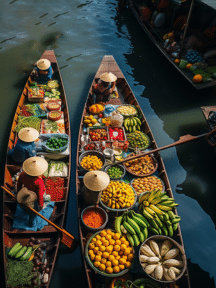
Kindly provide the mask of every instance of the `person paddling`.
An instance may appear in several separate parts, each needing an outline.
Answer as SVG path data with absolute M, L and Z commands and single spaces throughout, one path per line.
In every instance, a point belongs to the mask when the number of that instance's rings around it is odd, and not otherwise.
M 109 97 L 111 93 L 112 93 L 116 86 L 116 82 L 117 78 L 114 74 L 110 72 L 106 72 L 106 73 L 101 74 L 100 78 L 97 84 L 94 85 L 93 88 L 94 93 L 97 94 L 104 96 L 105 99 L 108 100 Z
M 45 185 L 43 180 L 41 176 L 48 168 L 48 162 L 44 158 L 38 157 L 31 157 L 24 161 L 23 166 L 23 172 L 20 173 L 17 185 L 17 200 L 21 207 L 25 209 L 25 205 L 28 205 L 38 211 L 42 210 L 44 202 L 43 196 L 45 191 Z M 29 211 L 29 225 L 32 227 L 35 216 L 34 212 Z
M 39 84 L 43 84 L 47 82 L 52 79 L 53 72 L 52 68 L 51 63 L 48 59 L 41 59 L 37 61 L 36 66 L 36 74 L 37 78 L 35 79 Z
M 20 130 L 18 134 L 18 139 L 16 144 L 15 147 L 8 152 L 8 158 L 10 162 L 13 162 L 21 165 L 27 158 L 32 157 L 36 155 L 36 148 L 34 142 L 39 136 L 39 132 L 36 129 L 28 127 Z

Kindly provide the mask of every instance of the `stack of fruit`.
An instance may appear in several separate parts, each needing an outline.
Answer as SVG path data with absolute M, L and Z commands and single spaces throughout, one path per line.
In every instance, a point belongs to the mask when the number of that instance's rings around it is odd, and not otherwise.
M 135 132 L 136 130 L 140 130 L 141 123 L 142 124 L 140 119 L 137 117 L 129 117 L 124 120 L 124 124 L 126 131 L 130 132 L 128 133 Z
M 114 209 L 124 209 L 129 208 L 134 204 L 135 200 L 135 193 L 133 189 L 130 185 L 125 183 L 122 181 L 111 181 L 106 189 L 102 191 L 101 199 L 100 199 L 105 206 Z
M 116 127 L 114 128 L 108 128 L 109 130 L 109 135 L 111 140 L 117 140 L 121 141 L 125 140 L 123 128 Z
M 140 253 L 139 257 L 140 259 L 141 265 L 145 272 L 150 275 L 157 280 L 168 281 L 175 281 L 178 275 L 182 274 L 182 268 L 184 267 L 184 263 L 182 258 L 180 250 L 175 244 L 173 248 L 173 243 L 167 239 L 161 243 L 156 240 L 150 239 L 147 243 L 143 243 L 140 249 Z
M 97 123 L 97 119 L 93 117 L 95 116 L 92 115 L 88 115 L 90 116 L 84 116 L 84 123 L 89 127 L 91 127 Z
M 180 216 L 175 215 L 172 211 L 174 207 L 178 206 L 178 204 L 174 202 L 174 199 L 169 197 L 166 193 L 159 190 L 155 190 L 153 191 L 144 193 L 139 199 L 139 209 L 148 224 L 148 229 L 155 234 L 163 234 L 172 237 L 174 232 L 178 227 L 178 223 L 181 219 Z
M 130 268 L 133 257 L 134 259 L 133 249 L 130 244 L 125 237 L 121 237 L 121 235 L 110 230 L 103 230 L 97 234 L 93 236 L 88 246 L 88 256 L 91 260 L 93 265 L 98 269 L 103 272 L 110 274 L 114 273 L 118 273 L 123 270 L 128 271 L 125 269 Z
M 103 112 L 105 107 L 103 106 L 105 105 L 99 104 L 94 104 L 90 106 L 89 109 L 90 113 L 95 114 L 99 114 Z
M 148 136 L 144 133 L 139 131 L 134 131 L 136 132 L 130 133 L 127 136 L 127 138 L 129 142 L 129 147 L 134 148 L 138 147 L 138 148 L 142 149 L 146 149 L 148 148 L 150 144 L 150 140 Z
M 148 233 L 147 222 L 145 218 L 142 215 L 131 210 L 126 212 L 122 215 L 118 217 L 116 217 L 114 224 L 115 229 L 120 235 L 124 234 L 132 246 L 137 246 L 141 243 L 148 237 Z

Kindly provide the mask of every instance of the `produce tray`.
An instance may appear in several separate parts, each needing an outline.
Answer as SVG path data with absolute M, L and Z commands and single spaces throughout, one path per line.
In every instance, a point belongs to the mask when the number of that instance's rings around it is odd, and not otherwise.
M 45 93 L 44 89 L 38 89 L 43 91 L 43 95 L 42 96 L 32 97 L 31 95 L 31 91 L 28 91 L 28 101 L 31 102 L 44 102 L 44 93 Z M 33 89 L 35 88 L 31 88 L 29 89 Z
M 110 141 L 108 129 L 108 127 L 104 126 L 94 126 L 96 127 L 92 126 L 94 127 L 88 127 L 87 130 L 88 140 L 89 138 L 88 143 L 91 142 L 99 142 L 106 141 Z M 107 140 L 103 140 L 95 141 L 91 140 L 90 135 L 89 133 L 91 133 L 89 132 L 97 129 L 104 129 L 107 133 Z
M 85 146 L 87 146 L 89 144 L 99 144 L 99 150 L 94 150 L 96 151 L 100 151 L 101 153 L 102 149 L 102 142 L 100 141 L 88 141 L 88 143 L 81 148 L 81 152 L 90 151 L 95 151 L 93 150 L 85 150 Z M 110 141 L 105 141 L 105 145 L 107 145 L 107 144 L 111 146 L 106 146 L 106 148 L 112 148 L 112 142 Z
M 110 141 L 116 141 L 123 142 L 127 140 L 127 136 L 125 130 L 123 126 L 118 126 L 120 127 L 114 126 L 109 126 L 108 128 L 108 132 L 109 134 L 109 129 L 112 128 L 113 129 L 118 128 L 122 129 L 124 137 L 124 140 L 114 140 L 110 138 Z

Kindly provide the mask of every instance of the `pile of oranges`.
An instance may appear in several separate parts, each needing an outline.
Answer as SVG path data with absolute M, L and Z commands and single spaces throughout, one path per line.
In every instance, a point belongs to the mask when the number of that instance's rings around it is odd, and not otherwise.
M 88 251 L 89 257 L 93 263 L 95 267 L 101 271 L 108 273 L 108 274 L 117 273 L 125 269 L 130 268 L 133 257 L 134 259 L 133 249 L 125 237 L 121 237 L 121 235 L 110 230 L 103 230 L 93 238 L 89 244 Z

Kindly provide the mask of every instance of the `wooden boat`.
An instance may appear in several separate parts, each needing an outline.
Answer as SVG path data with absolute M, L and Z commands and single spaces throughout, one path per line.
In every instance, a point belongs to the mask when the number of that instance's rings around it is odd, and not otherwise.
M 186 69 L 182 69 L 178 67 L 178 65 L 174 63 L 174 58 L 171 57 L 167 52 L 164 47 L 164 40 L 162 39 L 165 34 L 171 32 L 164 29 L 158 28 L 153 28 L 152 26 L 147 20 L 145 21 L 142 20 L 142 14 L 136 0 L 129 0 L 129 4 L 128 6 L 137 20 L 141 27 L 159 50 L 164 56 L 177 70 L 194 88 L 199 89 L 197 90 L 215 86 L 216 85 L 216 81 L 207 82 L 207 83 L 202 82 L 198 84 L 194 83 L 192 80 L 194 76 L 194 74 Z M 203 0 L 204 4 L 199 2 L 199 6 L 200 5 L 208 6 L 206 4 L 210 5 L 209 9 L 213 10 L 215 7 L 212 1 L 210 2 Z M 196 17 L 199 18 L 199 16 Z
M 35 232 L 28 230 L 17 230 L 19 229 L 12 230 L 13 217 L 16 209 L 16 201 L 9 195 L 5 192 L 3 192 L 3 245 L 4 267 L 4 274 L 6 275 L 7 251 L 9 247 L 12 247 L 15 243 L 20 242 L 24 247 L 31 237 L 46 243 L 48 248 L 45 251 L 45 258 L 47 262 L 46 266 L 50 268 L 48 283 L 45 284 L 41 283 L 40 287 L 48 287 L 54 267 L 61 239 L 61 236 L 57 230 L 51 225 L 44 226 L 44 228 Z M 70 125 L 69 114 L 65 92 L 60 72 L 54 52 L 51 50 L 46 50 L 41 57 L 50 60 L 54 73 L 55 79 L 58 80 L 59 86 L 59 91 L 61 92 L 62 110 L 64 114 L 64 119 L 65 133 L 70 137 Z M 64 156 L 68 165 L 68 175 L 65 179 L 64 189 L 65 193 L 64 199 L 60 201 L 56 201 L 53 212 L 50 218 L 55 224 L 62 228 L 64 224 L 68 198 L 70 174 L 70 169 L 71 165 L 70 160 L 70 152 L 69 155 Z M 32 72 L 27 81 L 17 106 L 10 134 L 8 146 L 8 151 L 14 147 L 14 144 L 17 138 L 17 134 L 15 131 L 19 116 L 22 110 L 23 105 L 28 103 L 28 95 L 29 85 L 33 77 Z M 8 158 L 6 158 L 4 181 L 4 185 L 8 190 L 13 191 L 14 185 L 12 177 L 20 170 L 21 166 L 17 165 L 12 165 L 8 162 Z M 69 142 L 69 151 L 71 151 L 71 146 Z M 7 282 L 6 277 L 5 280 Z
M 85 115 L 88 115 L 88 109 L 89 105 L 93 105 L 91 101 L 93 93 L 93 87 L 98 81 L 101 74 L 107 72 L 111 72 L 117 76 L 117 87 L 118 93 L 120 97 L 112 99 L 104 103 L 107 104 L 119 105 L 126 104 L 130 104 L 136 106 L 140 111 L 141 115 L 141 119 L 143 123 L 140 130 L 147 134 L 151 140 L 151 148 L 156 150 L 157 146 L 155 140 L 150 128 L 144 115 L 140 108 L 139 104 L 128 83 L 126 79 L 117 64 L 113 56 L 104 56 L 91 86 L 84 109 L 80 126 L 77 150 L 77 163 L 76 180 L 77 188 L 76 188 L 78 207 L 78 217 L 79 229 L 81 245 L 81 249 L 83 257 L 83 261 L 89 287 L 100 287 L 108 283 L 110 278 L 102 277 L 89 268 L 88 264 L 85 257 L 85 248 L 87 241 L 92 233 L 89 233 L 83 226 L 81 219 L 81 213 L 83 208 L 86 207 L 83 201 L 81 196 L 81 192 L 83 185 L 83 175 L 80 169 L 79 164 L 79 157 L 82 152 L 81 140 L 84 124 L 83 120 Z M 173 197 L 173 195 L 163 161 L 159 153 L 158 152 L 155 156 L 158 162 L 158 167 L 159 177 L 164 181 L 165 189 L 170 196 Z M 176 284 L 180 287 L 190 287 L 190 283 L 189 278 L 188 271 L 186 268 L 186 271 L 182 278 Z M 174 238 L 179 243 L 183 246 L 183 241 L 181 231 L 179 227 Z M 141 269 L 141 273 L 135 270 L 136 271 L 131 271 L 131 275 L 135 277 L 139 275 L 138 279 L 146 276 Z M 174 287 L 171 285 L 166 285 L 162 287 Z M 113 226 L 109 226 L 109 228 L 113 228 Z M 177 213 L 176 208 L 174 213 Z M 109 286 L 103 286 L 104 288 Z

